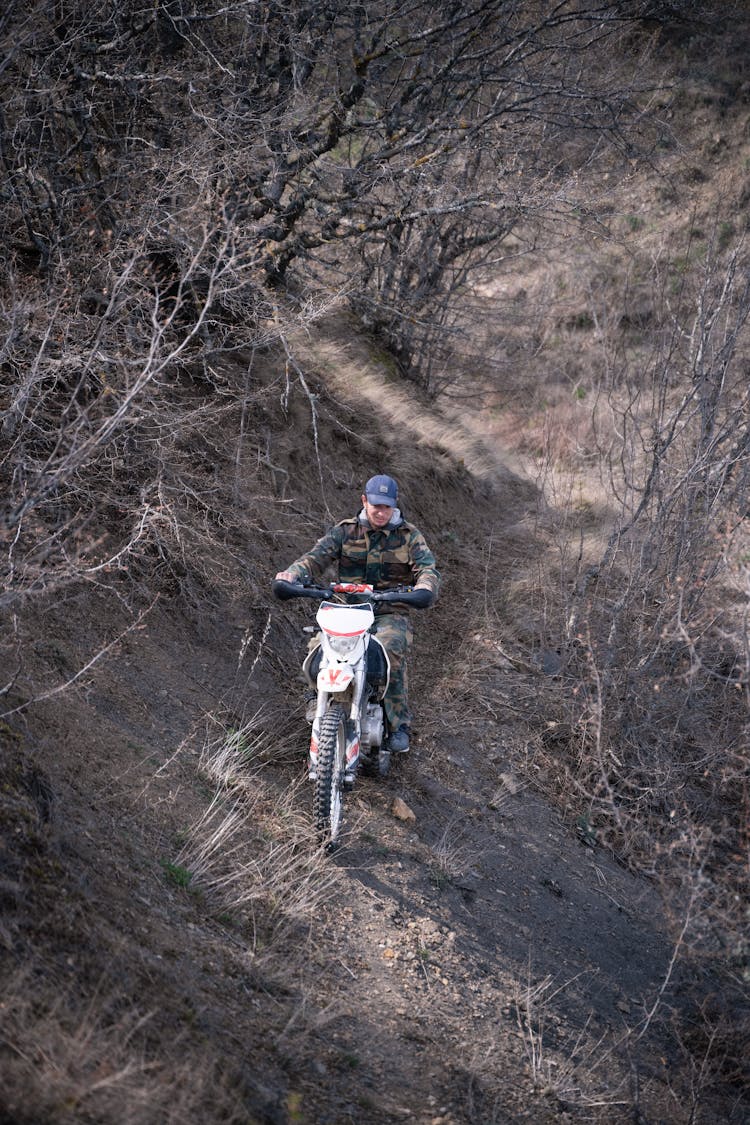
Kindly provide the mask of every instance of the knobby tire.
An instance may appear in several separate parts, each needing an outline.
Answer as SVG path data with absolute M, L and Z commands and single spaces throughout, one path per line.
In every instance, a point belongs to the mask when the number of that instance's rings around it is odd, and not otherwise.
M 333 703 L 322 718 L 318 742 L 318 758 L 314 797 L 314 816 L 317 833 L 322 843 L 329 845 L 336 844 L 341 824 L 343 799 L 343 781 L 346 762 L 346 713 L 341 703 Z

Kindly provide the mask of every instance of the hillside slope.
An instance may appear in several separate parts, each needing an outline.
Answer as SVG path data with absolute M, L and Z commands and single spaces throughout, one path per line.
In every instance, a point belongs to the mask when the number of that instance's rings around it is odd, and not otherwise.
M 157 559 L 150 573 L 116 574 L 55 599 L 18 624 L 17 649 L 29 653 L 16 675 L 4 728 L 3 899 L 3 1121 L 463 1122 L 626 1119 L 634 1112 L 674 1121 L 689 1099 L 689 1060 L 662 1017 L 678 1003 L 671 978 L 672 938 L 653 887 L 615 862 L 524 783 L 524 743 L 529 721 L 543 721 L 543 671 L 510 658 L 493 639 L 491 595 L 536 564 L 536 495 L 490 450 L 469 470 L 481 451 L 453 425 L 443 447 L 434 444 L 444 423 L 422 403 L 413 428 L 392 416 L 393 394 L 376 357 L 334 323 L 309 345 L 306 379 L 287 384 L 273 361 L 254 368 L 256 432 L 273 435 L 265 451 L 241 444 L 227 419 L 205 438 L 212 451 L 201 468 L 215 526 L 192 525 L 214 556 L 184 555 L 182 571 Z M 272 604 L 267 581 L 278 566 L 326 525 L 325 510 L 348 512 L 367 473 L 384 467 L 402 479 L 405 506 L 434 544 L 446 579 L 441 603 L 419 621 L 412 679 L 417 718 L 414 749 L 386 781 L 362 780 L 348 806 L 345 844 L 332 858 L 317 853 L 309 828 L 310 796 L 302 776 L 306 739 L 296 674 L 308 612 Z M 314 408 L 319 458 L 300 442 Z M 315 372 L 323 354 L 338 373 L 329 386 Z M 415 820 L 394 816 L 393 798 L 405 800 Z
M 514 1122 L 742 1122 L 749 1120 L 747 938 L 700 961 L 684 935 L 697 922 L 712 935 L 717 919 L 684 889 L 659 877 L 662 856 L 617 850 L 592 821 L 590 794 L 564 768 L 580 749 L 588 713 L 570 696 L 554 635 L 567 588 L 563 558 L 602 553 L 616 502 L 600 477 L 591 405 L 607 357 L 619 360 L 604 376 L 648 370 L 684 286 L 698 289 L 709 251 L 742 245 L 748 197 L 747 26 L 738 21 L 720 43 L 676 37 L 669 57 L 676 61 L 672 90 L 663 90 L 664 150 L 613 184 L 601 185 L 608 227 L 596 225 L 588 239 L 567 229 L 548 253 L 498 265 L 470 292 L 476 333 L 467 344 L 466 377 L 434 402 L 394 376 L 394 366 L 337 304 L 255 350 L 214 357 L 214 367 L 186 361 L 161 386 L 152 429 L 130 461 L 127 440 L 95 470 L 112 476 L 95 526 L 80 525 L 106 559 L 111 529 L 134 525 L 126 564 L 118 553 L 99 566 L 84 552 L 78 580 L 42 591 L 33 585 L 7 616 L 0 650 L 0 1122 L 9 1125 L 498 1125 Z M 320 854 L 312 834 L 298 670 L 312 614 L 273 601 L 268 580 L 337 518 L 355 511 L 364 478 L 391 471 L 401 482 L 406 511 L 435 548 L 445 585 L 436 607 L 418 618 L 412 669 L 414 748 L 385 781 L 362 778 L 347 805 L 343 846 L 333 855 Z M 721 590 L 733 621 L 743 620 L 746 591 Z M 747 770 L 747 733 L 732 744 L 738 775 Z M 747 862 L 728 846 L 721 864 Z M 694 887 L 710 881 L 696 860 Z

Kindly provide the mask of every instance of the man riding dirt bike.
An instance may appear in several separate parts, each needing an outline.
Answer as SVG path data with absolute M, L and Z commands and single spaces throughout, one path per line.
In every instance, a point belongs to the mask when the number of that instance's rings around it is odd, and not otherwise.
M 409 747 L 409 712 L 407 695 L 406 656 L 413 635 L 408 607 L 427 608 L 436 598 L 440 581 L 434 558 L 418 528 L 404 521 L 397 506 L 398 488 L 392 477 L 380 475 L 368 480 L 358 516 L 335 525 L 308 553 L 277 574 L 272 587 L 277 598 L 309 597 L 321 601 L 316 617 L 320 632 L 311 644 L 302 669 L 311 690 L 307 718 L 312 724 L 308 769 L 310 780 L 314 782 L 314 813 L 318 837 L 327 845 L 335 845 L 339 833 L 344 792 L 352 787 L 361 762 L 386 774 L 392 751 L 404 753 Z M 326 582 L 326 575 L 336 569 L 339 581 Z
M 370 584 L 377 593 L 408 586 L 426 592 L 423 596 L 425 606 L 433 603 L 438 594 L 440 579 L 433 555 L 419 529 L 404 520 L 398 507 L 398 484 L 391 476 L 377 475 L 368 480 L 361 498 L 363 507 L 357 516 L 338 523 L 305 554 L 275 576 L 277 581 L 292 582 L 321 581 L 330 568 L 336 568 L 339 582 Z M 376 601 L 373 606 L 375 618 L 371 631 L 386 650 L 390 664 L 389 684 L 383 703 L 387 719 L 389 750 L 401 753 L 408 751 L 411 719 L 408 703 L 407 674 L 407 655 L 413 636 L 408 604 L 390 601 Z

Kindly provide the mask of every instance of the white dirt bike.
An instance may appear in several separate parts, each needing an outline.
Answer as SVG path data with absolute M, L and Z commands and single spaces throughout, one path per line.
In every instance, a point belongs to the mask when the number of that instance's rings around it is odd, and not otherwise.
M 303 664 L 303 674 L 309 686 L 317 691 L 309 751 L 308 776 L 314 784 L 314 818 L 319 839 L 326 845 L 335 845 L 340 833 L 344 794 L 353 787 L 358 769 L 362 766 L 383 776 L 388 772 L 391 754 L 388 743 L 388 730 L 383 703 L 389 680 L 390 664 L 386 650 L 371 631 L 375 618 L 373 603 L 385 601 L 422 608 L 432 604 L 433 596 L 429 590 L 401 587 L 380 591 L 365 583 L 334 583 L 326 587 L 277 579 L 272 582 L 273 593 L 280 599 L 311 598 L 321 601 L 316 617 L 320 632 L 320 644 L 309 651 Z M 330 601 L 336 595 L 344 601 Z

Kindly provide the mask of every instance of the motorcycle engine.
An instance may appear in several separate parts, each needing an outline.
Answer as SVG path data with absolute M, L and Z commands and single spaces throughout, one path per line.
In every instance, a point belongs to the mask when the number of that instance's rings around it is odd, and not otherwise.
M 378 703 L 369 703 L 366 707 L 361 735 L 361 740 L 368 748 L 375 747 L 379 747 L 383 741 L 384 727 L 382 706 Z

